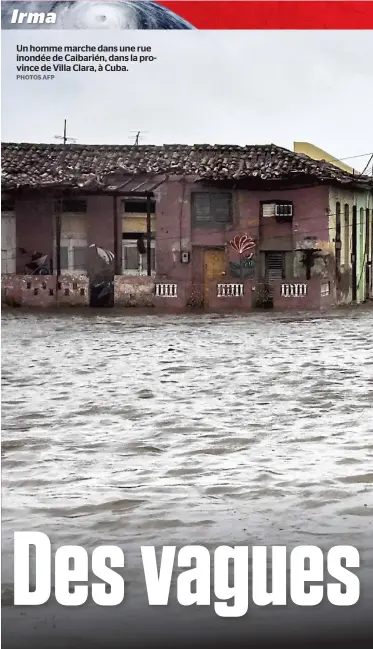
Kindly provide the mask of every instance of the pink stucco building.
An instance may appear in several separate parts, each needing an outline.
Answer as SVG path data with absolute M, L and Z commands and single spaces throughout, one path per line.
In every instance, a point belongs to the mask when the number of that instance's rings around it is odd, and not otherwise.
M 110 304 L 128 306 L 153 306 L 163 309 L 203 308 L 213 310 L 248 310 L 258 307 L 293 308 L 321 308 L 338 302 L 338 280 L 334 255 L 339 243 L 330 226 L 330 187 L 343 187 L 344 192 L 372 191 L 372 179 L 353 176 L 329 163 L 318 161 L 273 145 L 240 147 L 219 145 L 107 146 L 22 144 L 5 143 L 2 152 L 2 274 L 3 300 L 9 304 L 49 306 L 64 304 L 89 304 L 96 285 L 106 282 L 113 286 Z M 25 266 L 35 251 L 47 256 L 45 275 L 31 275 Z M 114 253 L 114 261 L 108 265 L 98 258 L 94 245 Z

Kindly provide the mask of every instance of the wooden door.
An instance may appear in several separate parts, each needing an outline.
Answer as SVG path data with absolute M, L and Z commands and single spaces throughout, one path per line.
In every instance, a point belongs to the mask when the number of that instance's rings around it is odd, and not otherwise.
M 204 304 L 208 306 L 209 300 L 210 282 L 221 279 L 226 269 L 226 259 L 225 250 L 216 248 L 217 249 L 204 249 Z

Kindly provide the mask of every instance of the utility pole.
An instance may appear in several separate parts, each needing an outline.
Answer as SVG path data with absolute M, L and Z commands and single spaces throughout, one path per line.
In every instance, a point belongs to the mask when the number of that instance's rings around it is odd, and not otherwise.
M 59 282 L 59 278 L 61 274 L 61 216 L 63 208 L 63 188 L 60 193 L 60 198 L 58 208 L 56 212 L 56 273 L 57 277 L 56 290 L 56 297 L 57 295 Z M 63 136 L 56 135 L 54 139 L 63 140 L 63 146 L 65 147 L 68 142 L 73 142 L 77 141 L 73 138 L 67 137 L 67 121 L 65 118 L 64 123 Z

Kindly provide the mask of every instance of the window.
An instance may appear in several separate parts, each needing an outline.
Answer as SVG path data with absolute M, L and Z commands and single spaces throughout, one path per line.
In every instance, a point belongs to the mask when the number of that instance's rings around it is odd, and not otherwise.
M 288 201 L 273 201 L 269 202 L 261 202 L 261 214 L 263 218 L 268 218 L 275 217 L 277 221 L 282 222 L 291 222 L 293 215 L 293 204 Z
M 338 201 L 336 204 L 336 241 L 340 241 L 341 229 L 341 209 L 340 204 Z
M 63 270 L 67 271 L 69 268 L 69 256 L 68 252 L 69 250 L 67 246 L 61 246 L 60 249 L 60 264 L 61 270 Z
M 1 216 L 1 249 L 2 247 L 1 256 L 1 272 L 7 274 L 16 272 L 16 258 L 17 254 L 16 241 L 16 218 L 14 213 L 8 212 L 3 212 Z
M 73 264 L 73 270 L 85 269 L 87 265 L 87 246 L 73 246 L 72 250 Z
M 340 271 L 341 253 L 341 209 L 340 202 L 336 202 L 336 223 L 335 246 L 335 262 L 336 274 L 338 280 L 339 278 Z
M 365 223 L 365 212 L 364 208 L 360 208 L 359 215 L 359 228 L 360 250 L 360 262 L 361 266 L 364 264 L 365 260 L 366 249 L 364 245 Z
M 191 201 L 192 211 L 192 218 L 195 224 L 201 225 L 212 224 L 219 224 L 230 223 L 232 220 L 232 193 L 211 193 L 199 192 L 197 193 L 192 193 Z
M 83 213 L 87 212 L 87 201 L 79 199 L 63 199 L 62 202 L 58 200 L 55 201 L 55 212 L 61 211 L 64 213 Z
M 87 245 L 85 241 L 63 238 L 61 239 L 60 254 L 60 262 L 61 272 L 66 273 L 72 273 L 74 272 L 85 273 L 87 266 Z M 57 269 L 56 249 L 55 247 L 55 266 Z
M 147 214 L 147 201 L 141 200 L 133 200 L 131 201 L 123 201 L 123 206 L 124 212 L 129 213 L 136 213 Z M 153 199 L 150 203 L 150 213 L 153 214 L 155 213 L 155 202 Z
M 138 250 L 137 240 L 131 239 L 127 239 L 122 241 L 122 273 L 124 274 L 147 275 L 147 252 L 144 254 L 140 254 Z M 151 271 L 153 275 L 155 272 L 155 243 L 154 239 L 151 243 Z
M 371 249 L 370 235 L 369 237 L 370 231 L 370 212 L 369 208 L 366 208 L 366 219 L 365 223 L 366 227 L 365 232 L 366 250 L 368 258 L 369 261 L 370 257 Z
M 266 277 L 268 280 L 285 279 L 285 256 L 284 252 L 274 252 L 266 252 L 265 257 L 265 263 Z
M 344 210 L 344 264 L 346 268 L 350 265 L 350 235 L 349 212 L 349 205 L 345 203 Z

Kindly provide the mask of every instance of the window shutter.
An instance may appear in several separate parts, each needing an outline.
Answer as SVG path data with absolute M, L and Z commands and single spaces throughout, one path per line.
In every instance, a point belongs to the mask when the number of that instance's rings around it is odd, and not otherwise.
M 125 269 L 132 270 L 139 270 L 139 254 L 136 246 L 125 246 L 124 249 L 124 255 Z
M 68 261 L 68 247 L 66 246 L 61 246 L 60 249 L 60 266 L 62 270 L 68 270 L 69 266 Z
M 223 223 L 230 222 L 231 218 L 231 195 L 228 193 L 224 193 L 220 194 L 211 194 L 211 210 L 215 220 L 217 222 Z
M 284 256 L 282 252 L 268 252 L 266 258 L 266 268 L 267 276 L 269 280 L 283 279 L 284 275 Z
M 73 262 L 74 270 L 81 270 L 86 269 L 86 255 L 87 251 L 86 247 L 74 247 L 73 250 Z
M 210 193 L 197 193 L 193 195 L 193 212 L 196 222 L 207 222 L 211 221 L 211 208 Z

